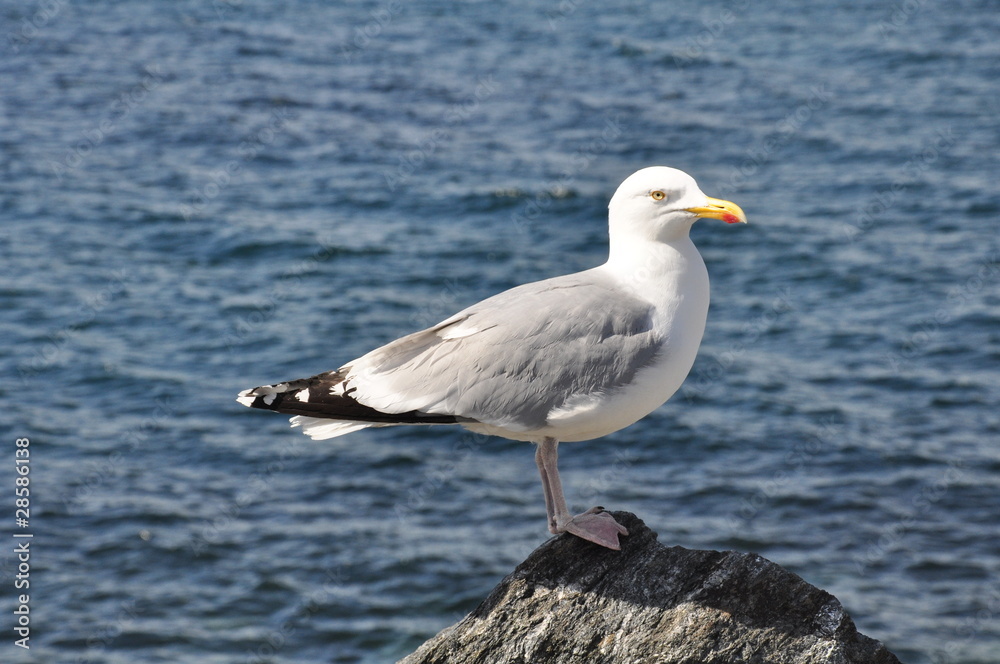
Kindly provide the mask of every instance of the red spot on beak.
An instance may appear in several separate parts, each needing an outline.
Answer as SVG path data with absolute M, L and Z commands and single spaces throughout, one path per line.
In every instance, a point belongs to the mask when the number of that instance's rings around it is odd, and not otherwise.
M 740 218 L 735 215 L 727 213 L 722 216 L 722 219 L 724 222 L 729 224 L 740 223 Z

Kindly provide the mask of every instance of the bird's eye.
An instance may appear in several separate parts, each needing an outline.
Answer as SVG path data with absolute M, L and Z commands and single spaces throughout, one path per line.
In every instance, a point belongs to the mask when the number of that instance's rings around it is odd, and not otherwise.
M 650 195 L 654 200 L 659 201 L 666 199 L 666 195 L 663 191 L 655 190 L 650 193 Z

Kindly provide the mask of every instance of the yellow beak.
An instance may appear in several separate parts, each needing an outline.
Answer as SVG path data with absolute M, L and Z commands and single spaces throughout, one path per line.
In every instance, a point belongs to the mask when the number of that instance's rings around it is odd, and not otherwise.
M 693 207 L 685 210 L 699 216 L 697 217 L 719 219 L 727 223 L 748 223 L 746 216 L 742 209 L 736 204 L 729 201 L 707 197 L 708 204 L 703 207 Z

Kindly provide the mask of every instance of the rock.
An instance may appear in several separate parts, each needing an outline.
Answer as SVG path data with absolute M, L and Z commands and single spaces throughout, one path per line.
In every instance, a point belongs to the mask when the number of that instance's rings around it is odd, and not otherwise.
M 837 599 L 761 556 L 746 553 L 690 550 L 658 544 L 656 534 L 631 512 L 614 512 L 614 516 L 631 534 L 622 538 L 622 551 L 614 552 L 569 535 L 560 536 L 539 547 L 492 591 L 479 607 L 460 622 L 442 631 L 398 664 L 578 664 L 717 663 L 757 662 L 770 664 L 857 663 L 898 664 L 899 660 L 880 643 L 859 633 Z

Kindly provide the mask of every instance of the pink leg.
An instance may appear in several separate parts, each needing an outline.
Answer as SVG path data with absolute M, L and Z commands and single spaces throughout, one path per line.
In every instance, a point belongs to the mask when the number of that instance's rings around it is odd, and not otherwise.
M 570 515 L 565 500 L 557 468 L 558 454 L 558 441 L 552 438 L 546 438 L 538 444 L 536 452 L 536 461 L 542 480 L 550 532 L 557 534 L 568 532 L 584 539 L 615 550 L 620 550 L 618 535 L 628 535 L 628 531 L 614 520 L 614 518 L 601 507 L 595 507 L 575 517 Z

